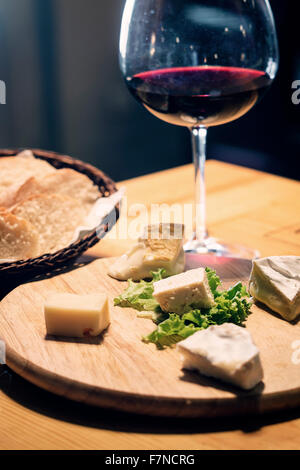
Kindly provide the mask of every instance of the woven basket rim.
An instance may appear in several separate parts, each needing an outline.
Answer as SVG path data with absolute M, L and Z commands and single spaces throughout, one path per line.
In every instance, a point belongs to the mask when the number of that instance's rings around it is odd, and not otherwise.
M 8 262 L 0 263 L 0 273 L 6 272 L 12 270 L 15 272 L 25 268 L 37 269 L 40 266 L 52 268 L 56 268 L 56 265 L 60 267 L 67 264 L 69 260 L 78 256 L 103 238 L 106 233 L 113 227 L 114 223 L 109 228 L 107 223 L 100 230 L 101 224 L 93 231 L 70 245 L 54 253 L 46 253 L 38 257 Z M 31 150 L 35 157 L 40 158 L 47 161 L 55 167 L 60 168 L 68 167 L 86 175 L 98 186 L 99 190 L 103 197 L 107 197 L 117 192 L 117 188 L 113 180 L 101 170 L 90 164 L 70 156 L 52 151 L 43 150 L 35 148 L 17 148 L 13 149 L 0 149 L 0 158 L 7 157 L 13 157 L 25 150 Z M 119 204 L 117 203 L 112 210 L 116 212 L 115 222 L 119 219 Z M 64 260 L 65 254 L 67 258 Z

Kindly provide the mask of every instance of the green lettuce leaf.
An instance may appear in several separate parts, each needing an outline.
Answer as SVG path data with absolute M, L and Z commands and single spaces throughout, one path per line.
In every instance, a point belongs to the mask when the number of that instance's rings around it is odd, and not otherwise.
M 193 334 L 200 329 L 192 323 L 186 325 L 184 319 L 179 316 L 180 315 L 169 313 L 169 318 L 160 323 L 159 324 L 156 330 L 155 330 L 147 336 L 143 338 L 143 341 L 148 343 L 150 342 L 155 343 L 158 348 L 162 349 L 184 339 Z
M 114 304 L 115 306 L 132 308 L 139 311 L 152 311 L 157 312 L 161 311 L 160 307 L 158 303 L 153 296 L 153 283 L 164 278 L 166 273 L 164 269 L 159 269 L 158 271 L 152 272 L 153 279 L 148 282 L 143 280 L 136 282 L 129 279 L 127 289 L 120 295 L 114 299 Z
M 152 316 L 153 321 L 157 324 L 157 328 L 142 340 L 148 343 L 155 343 L 159 349 L 171 346 L 193 334 L 197 331 L 207 328 L 212 325 L 219 325 L 228 322 L 241 326 L 243 325 L 250 312 L 252 302 L 248 299 L 249 295 L 245 286 L 240 282 L 236 283 L 234 286 L 227 290 L 219 290 L 221 282 L 215 271 L 207 267 L 206 269 L 209 285 L 215 300 L 215 305 L 208 309 L 192 309 L 182 315 L 162 312 L 158 303 L 153 297 L 153 282 L 161 279 L 166 275 L 163 269 L 153 273 L 153 280 L 149 282 L 143 281 L 136 282 L 130 281 L 127 289 L 118 297 L 114 301 L 117 306 L 134 308 L 139 311 L 151 311 L 156 313 Z M 143 317 L 151 318 L 150 314 Z
M 219 294 L 217 290 L 218 288 L 221 284 L 220 278 L 217 276 L 216 271 L 213 270 L 213 269 L 206 267 L 205 270 L 207 275 L 209 286 L 213 295 L 214 295 L 215 298 Z

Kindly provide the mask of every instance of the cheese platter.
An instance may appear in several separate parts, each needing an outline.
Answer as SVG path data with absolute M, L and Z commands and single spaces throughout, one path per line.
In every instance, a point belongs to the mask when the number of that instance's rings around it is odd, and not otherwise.
M 261 413 L 298 406 L 300 402 L 300 367 L 296 347 L 300 339 L 300 324 L 287 322 L 260 303 L 253 303 L 242 330 L 250 333 L 259 352 L 264 377 L 253 387 L 247 390 L 183 367 L 179 348 L 174 345 L 160 348 L 153 342 L 144 340 L 153 332 L 155 326 L 150 316 L 139 316 L 134 308 L 123 308 L 115 301 L 126 288 L 128 284 L 107 275 L 114 261 L 108 258 L 97 260 L 85 266 L 57 276 L 21 285 L 9 293 L 0 303 L 0 338 L 6 342 L 6 364 L 26 379 L 47 390 L 65 397 L 92 405 L 130 412 L 161 416 L 186 417 L 203 417 L 228 416 L 236 414 Z M 50 294 L 92 295 L 100 292 L 107 293 L 110 311 L 110 325 L 101 335 L 76 337 L 55 336 L 48 333 L 43 310 Z M 223 288 L 228 289 L 240 282 L 248 286 L 252 263 L 248 260 L 191 254 L 186 254 L 185 271 L 203 267 L 215 270 L 222 282 Z

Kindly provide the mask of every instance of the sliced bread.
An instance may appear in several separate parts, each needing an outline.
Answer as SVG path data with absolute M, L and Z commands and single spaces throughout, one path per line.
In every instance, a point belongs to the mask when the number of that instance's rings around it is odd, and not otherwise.
M 20 187 L 15 195 L 14 202 L 15 204 L 36 194 L 49 194 L 47 195 L 58 194 L 65 195 L 73 198 L 86 207 L 87 212 L 95 202 L 101 195 L 97 187 L 87 176 L 72 169 L 64 169 L 57 170 L 53 173 L 49 174 L 43 178 L 34 177 L 30 178 Z
M 45 176 L 56 172 L 55 168 L 47 162 L 43 160 L 34 157 L 31 151 L 25 151 L 14 157 L 0 157 L 0 206 L 9 207 L 13 204 L 15 196 L 19 188 L 29 178 L 33 176 L 40 178 L 44 178 Z
M 35 229 L 29 222 L 10 213 L 0 210 L 0 260 L 21 260 L 36 257 L 39 253 L 39 237 Z
M 12 208 L 12 213 L 18 217 L 22 217 L 33 225 L 36 229 L 39 235 L 40 250 L 40 254 L 53 253 L 69 245 L 73 239 L 75 228 L 81 225 L 86 214 L 84 207 L 76 200 L 67 196 L 54 194 L 50 195 L 43 194 L 33 196 L 19 203 Z

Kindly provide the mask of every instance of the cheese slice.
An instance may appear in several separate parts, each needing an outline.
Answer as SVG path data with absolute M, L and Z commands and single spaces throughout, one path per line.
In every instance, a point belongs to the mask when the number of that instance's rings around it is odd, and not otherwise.
M 267 305 L 270 309 L 279 314 L 285 319 L 289 321 L 295 320 L 300 313 L 300 257 L 294 256 L 273 256 L 253 261 L 253 265 L 249 283 L 249 290 L 251 295 L 257 300 Z
M 213 377 L 232 384 L 247 390 L 256 386 L 263 379 L 263 372 L 258 349 L 253 342 L 251 335 L 246 329 L 230 323 L 225 323 L 224 325 L 212 326 L 204 330 L 199 331 L 176 345 L 179 351 L 183 360 L 183 369 L 198 370 L 202 375 Z
M 179 224 L 158 224 L 146 226 L 144 232 L 143 236 L 139 238 L 136 244 L 126 253 L 115 261 L 109 269 L 108 274 L 112 277 L 119 280 L 127 280 L 129 279 L 138 280 L 152 277 L 151 272 L 161 268 L 165 269 L 167 275 L 174 275 L 180 273 L 184 270 L 185 260 L 185 255 L 183 249 L 183 225 Z
M 103 330 L 107 328 L 110 322 L 110 313 L 107 294 L 101 294 L 79 295 L 67 293 L 53 293 L 46 301 L 44 308 L 45 319 L 47 332 L 49 335 L 53 335 L 75 337 L 98 336 Z
M 154 282 L 154 290 L 153 295 L 160 305 L 163 311 L 182 314 L 192 308 L 210 308 L 215 304 L 213 296 L 208 283 L 207 275 L 204 268 L 196 268 L 180 274 Z

